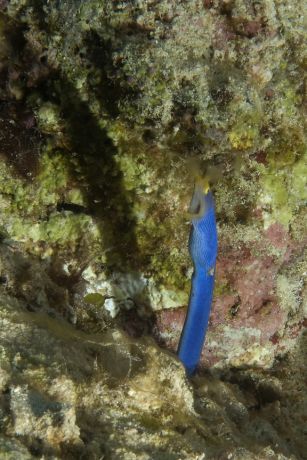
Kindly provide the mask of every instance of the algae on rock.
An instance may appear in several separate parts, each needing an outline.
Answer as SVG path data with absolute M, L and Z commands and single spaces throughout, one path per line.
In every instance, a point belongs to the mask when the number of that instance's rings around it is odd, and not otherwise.
M 24 48 L 32 57 L 34 67 L 49 66 L 48 80 L 44 80 L 39 71 L 35 87 L 35 97 L 28 89 L 25 97 L 36 113 L 39 128 L 50 135 L 54 145 L 61 145 L 70 163 L 70 177 L 78 181 L 84 206 L 100 219 L 99 230 L 106 255 L 106 265 L 116 271 L 135 271 L 157 285 L 158 291 L 177 291 L 179 298 L 186 298 L 188 287 L 187 272 L 189 265 L 186 247 L 187 233 L 185 212 L 193 181 L 194 161 L 202 172 L 213 167 L 218 171 L 216 189 L 218 219 L 222 234 L 228 232 L 228 220 L 235 226 L 243 219 L 247 232 L 279 222 L 286 227 L 293 222 L 302 201 L 305 138 L 303 128 L 303 80 L 305 48 L 301 12 L 303 1 L 291 9 L 288 2 L 259 2 L 253 6 L 242 0 L 231 2 L 148 2 L 135 3 L 91 0 L 85 4 L 69 1 L 58 3 L 10 1 L 4 14 L 26 27 Z M 70 222 L 61 236 L 43 229 L 42 238 L 62 240 L 66 232 L 74 238 L 74 223 Z M 155 301 L 148 288 L 143 300 L 156 309 Z M 25 80 L 33 78 L 33 71 L 28 64 Z M 256 208 L 261 210 L 263 219 L 253 219 Z M 166 301 L 157 308 L 174 307 Z M 25 65 L 20 57 L 15 62 L 21 68 Z M 79 233 L 86 231 L 82 222 Z
M 122 1 L 100 0 L 78 1 L 13 0 L 0 2 L 0 223 L 1 359 L 1 448 L 9 455 L 73 458 L 83 456 L 120 459 L 181 458 L 200 460 L 204 458 L 304 458 L 301 390 L 304 386 L 298 369 L 304 369 L 302 332 L 306 319 L 306 162 L 305 109 L 306 31 L 303 26 L 304 1 L 275 0 L 247 1 Z M 151 334 L 155 320 L 157 337 L 170 349 L 176 344 L 188 297 L 192 269 L 187 250 L 189 220 L 186 214 L 195 174 L 209 174 L 216 201 L 220 246 L 213 311 L 202 363 L 233 383 L 222 383 L 210 374 L 194 382 L 194 394 L 177 360 L 157 348 L 150 339 L 132 340 L 119 331 L 120 326 L 132 335 Z M 287 390 L 283 393 L 269 376 L 271 367 Z M 286 374 L 287 365 L 296 376 L 297 384 Z M 286 401 L 289 390 L 295 412 Z M 289 440 L 284 420 L 292 427 Z

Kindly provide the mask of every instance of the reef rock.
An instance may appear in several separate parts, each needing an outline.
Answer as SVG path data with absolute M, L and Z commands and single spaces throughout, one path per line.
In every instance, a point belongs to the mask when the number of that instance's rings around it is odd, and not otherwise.
M 1 354 L 0 453 L 7 458 L 205 459 L 210 458 L 300 459 L 305 456 L 304 440 L 304 352 L 307 304 L 306 209 L 306 31 L 304 27 L 304 1 L 272 0 L 111 1 L 103 0 L 49 2 L 45 0 L 0 0 L 0 290 Z M 208 175 L 216 201 L 219 243 L 214 302 L 198 378 L 188 384 L 182 367 L 174 356 L 186 312 L 192 268 L 188 252 L 189 218 L 187 211 L 195 176 Z
M 139 459 L 203 459 L 207 458 L 282 459 L 303 459 L 305 430 L 303 421 L 306 408 L 304 380 L 302 355 L 298 347 L 290 360 L 270 372 L 258 370 L 238 370 L 218 377 L 208 374 L 188 382 L 183 367 L 176 357 L 158 348 L 151 339 L 131 339 L 115 328 L 103 334 L 88 334 L 80 331 L 63 320 L 53 318 L 48 314 L 29 311 L 26 302 L 8 294 L 2 289 L 0 296 L 0 342 L 1 426 L 0 451 L 4 458 L 55 458 L 72 459 L 76 458 Z M 296 372 L 294 381 L 292 371 Z

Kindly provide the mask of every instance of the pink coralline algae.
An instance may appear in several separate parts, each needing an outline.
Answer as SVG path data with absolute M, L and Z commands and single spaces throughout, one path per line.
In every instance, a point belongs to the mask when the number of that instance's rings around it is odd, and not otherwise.
M 278 307 L 275 290 L 276 278 L 279 266 L 272 256 L 264 256 L 260 257 L 254 256 L 247 250 L 233 251 L 229 254 L 225 253 L 220 257 L 217 268 L 217 278 L 221 277 L 224 282 L 233 290 L 234 294 L 227 294 L 217 297 L 212 309 L 211 324 L 214 330 L 218 325 L 226 323 L 234 328 L 247 327 L 261 330 L 261 340 L 267 340 L 281 325 L 285 319 L 284 314 Z
M 277 292 L 277 277 L 285 262 L 289 261 L 295 254 L 297 248 L 287 232 L 281 224 L 273 223 L 262 235 L 261 245 L 256 241 L 248 247 L 242 244 L 240 248 L 231 247 L 225 241 L 220 243 L 216 274 L 216 292 L 211 313 L 207 339 L 202 356 L 201 364 L 209 367 L 231 357 L 231 353 L 236 349 L 236 353 L 244 353 L 247 348 L 259 347 L 271 349 L 271 353 L 283 350 L 284 346 L 279 343 L 285 332 L 288 316 L 288 312 L 281 307 Z M 187 307 L 181 307 L 176 309 L 166 310 L 157 313 L 155 334 L 159 342 L 175 352 L 183 325 Z
M 279 249 L 286 249 L 289 245 L 290 247 L 290 239 L 289 235 L 281 224 L 277 223 L 273 223 L 266 231 L 265 234 L 266 237 L 270 242 L 273 246 Z
M 156 319 L 156 324 L 154 330 L 154 334 L 157 340 L 160 344 L 165 346 L 172 351 L 176 351 L 179 340 L 184 323 L 186 312 L 186 307 L 181 307 L 179 308 L 162 310 L 157 312 Z

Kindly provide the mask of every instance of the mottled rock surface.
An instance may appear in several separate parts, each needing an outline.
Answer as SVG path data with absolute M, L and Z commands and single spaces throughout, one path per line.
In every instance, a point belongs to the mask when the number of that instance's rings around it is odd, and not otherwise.
M 307 322 L 306 257 L 307 200 L 306 113 L 306 30 L 304 23 L 305 0 L 207 0 L 89 1 L 5 0 L 0 1 L 0 293 L 1 349 L 0 452 L 5 458 L 178 459 L 300 459 L 306 457 L 306 341 L 303 335 Z M 187 305 L 192 268 L 187 249 L 189 229 L 188 206 L 195 176 L 208 175 L 216 201 L 219 241 L 215 296 L 199 377 L 188 384 L 181 366 L 172 353 L 177 347 Z
M 304 459 L 306 431 L 306 365 L 302 351 L 306 344 L 306 336 L 301 338 L 291 355 L 269 371 L 258 369 L 232 370 L 218 376 L 209 373 L 194 378 L 192 382 L 188 382 L 183 368 L 176 357 L 158 348 L 150 338 L 131 339 L 115 328 L 103 334 L 88 334 L 80 331 L 63 320 L 53 318 L 45 313 L 30 312 L 26 302 L 4 292 L 2 287 L 0 295 L 0 392 L 1 425 L 0 450 L 4 458 L 21 459 L 35 458 L 66 459 L 84 458 L 129 459 L 218 459 L 222 458 L 247 459 Z M 13 256 L 12 250 L 8 248 L 8 257 Z

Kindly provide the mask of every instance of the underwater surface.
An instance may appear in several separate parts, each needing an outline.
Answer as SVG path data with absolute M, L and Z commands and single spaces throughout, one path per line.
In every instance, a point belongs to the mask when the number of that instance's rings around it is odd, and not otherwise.
M 307 458 L 307 357 L 306 340 L 307 310 L 307 235 L 306 72 L 307 62 L 305 0 L 147 0 L 129 1 L 92 0 L 0 0 L 0 459 L 210 460 L 299 460 Z M 215 204 L 218 245 L 216 267 L 207 267 L 206 277 L 216 276 L 206 340 L 195 375 L 189 377 L 176 354 L 188 306 L 194 264 L 188 246 L 192 216 L 188 209 L 196 180 L 208 181 Z M 187 355 L 196 342 L 187 340 Z

